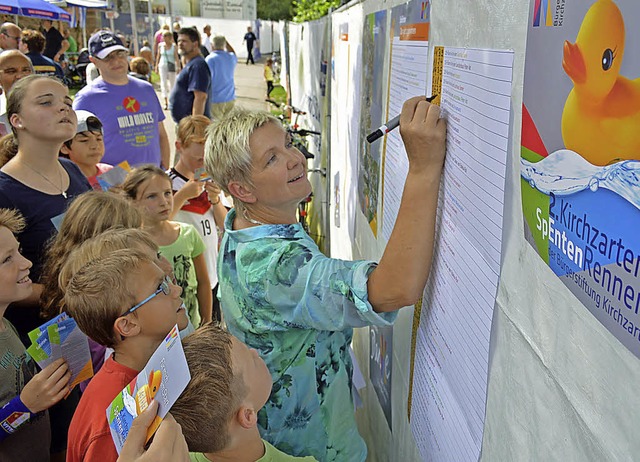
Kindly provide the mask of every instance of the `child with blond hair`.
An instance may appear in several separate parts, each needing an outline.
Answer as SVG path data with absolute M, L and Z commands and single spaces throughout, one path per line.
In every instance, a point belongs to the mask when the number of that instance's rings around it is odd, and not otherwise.
M 19 244 L 14 235 L 20 232 L 25 226 L 25 221 L 16 211 L 8 209 L 0 209 L 0 281 L 0 348 L 3 366 L 0 370 L 0 454 L 0 460 L 27 460 L 32 461 L 49 460 L 51 436 L 47 409 L 62 399 L 69 391 L 68 382 L 72 374 L 63 358 L 59 358 L 37 374 L 35 364 L 26 353 L 25 347 L 12 324 L 3 316 L 10 303 L 22 300 L 31 295 L 33 289 L 29 274 L 32 264 L 19 252 Z
M 85 241 L 113 228 L 138 228 L 142 226 L 142 217 L 139 211 L 125 198 L 112 192 L 90 191 L 78 197 L 70 204 L 60 224 L 58 232 L 46 247 L 45 261 L 42 278 L 43 290 L 41 297 L 42 308 L 41 313 L 45 319 L 50 319 L 62 312 L 62 302 L 65 292 L 59 287 L 58 276 L 70 253 Z
M 219 321 L 222 319 L 217 294 L 218 280 L 216 262 L 218 256 L 219 230 L 224 229 L 224 222 L 227 212 L 226 204 L 231 208 L 232 203 L 227 203 L 224 195 L 216 184 L 209 179 L 204 181 L 195 177 L 196 172 L 200 172 L 204 165 L 204 145 L 206 138 L 206 131 L 211 122 L 207 117 L 200 115 L 183 117 L 178 126 L 176 145 L 176 151 L 179 155 L 179 160 L 176 165 L 167 172 L 172 182 L 172 188 L 174 192 L 173 219 L 179 222 L 193 225 L 205 244 L 204 256 L 211 284 L 213 311 L 213 318 Z
M 136 247 L 114 251 L 99 258 L 89 259 L 81 254 L 74 254 L 74 258 L 90 261 L 75 272 L 67 283 L 64 301 L 66 310 L 76 321 L 81 330 L 98 343 L 114 350 L 101 369 L 90 382 L 81 399 L 69 429 L 67 462 L 100 460 L 106 462 L 115 462 L 118 457 L 106 419 L 105 410 L 118 393 L 143 369 L 151 356 L 175 324 L 181 329 L 186 328 L 188 322 L 180 297 L 181 290 L 156 263 L 156 259 L 151 252 Z M 66 264 L 73 265 L 74 261 L 70 259 Z
M 177 282 L 183 290 L 183 298 L 190 320 L 196 326 L 212 321 L 212 292 L 204 254 L 205 246 L 199 234 L 192 225 L 169 220 L 173 209 L 173 195 L 171 179 L 163 170 L 153 165 L 147 165 L 131 170 L 120 188 L 140 211 L 143 217 L 143 229 L 148 232 L 159 247 L 160 252 L 172 265 Z
M 191 381 L 171 409 L 171 413 L 182 428 L 193 462 L 224 461 L 271 462 L 317 461 L 314 457 L 296 457 L 288 455 L 261 439 L 257 426 L 260 410 L 265 404 L 272 390 L 272 377 L 266 365 L 255 350 L 251 349 L 220 327 L 210 324 L 201 328 L 183 340 L 183 347 L 191 375 Z

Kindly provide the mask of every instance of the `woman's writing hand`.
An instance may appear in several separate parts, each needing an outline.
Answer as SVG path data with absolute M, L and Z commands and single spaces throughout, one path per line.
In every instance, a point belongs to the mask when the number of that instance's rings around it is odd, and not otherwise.
M 33 413 L 40 412 L 49 408 L 61 400 L 69 391 L 68 384 L 71 377 L 71 372 L 64 358 L 60 358 L 50 364 L 32 378 L 24 387 L 20 395 L 20 399 L 29 410 Z
M 425 170 L 439 172 L 443 165 L 445 152 L 446 130 L 446 121 L 440 118 L 440 108 L 426 101 L 424 96 L 410 98 L 404 103 L 400 119 L 400 131 L 407 153 L 411 170 L 419 173 Z

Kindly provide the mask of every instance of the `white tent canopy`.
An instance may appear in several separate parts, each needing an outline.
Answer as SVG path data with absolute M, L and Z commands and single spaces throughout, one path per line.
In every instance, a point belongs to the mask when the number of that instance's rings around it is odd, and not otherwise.
M 98 9 L 108 8 L 108 4 L 106 0 L 105 1 L 101 0 L 65 0 L 65 4 L 72 6 L 76 6 L 88 8 L 100 8 Z
M 48 2 L 62 7 L 71 6 L 75 6 L 87 8 L 93 8 L 104 9 L 108 8 L 108 2 L 105 0 L 63 0 L 59 1 L 53 0 L 47 0 Z

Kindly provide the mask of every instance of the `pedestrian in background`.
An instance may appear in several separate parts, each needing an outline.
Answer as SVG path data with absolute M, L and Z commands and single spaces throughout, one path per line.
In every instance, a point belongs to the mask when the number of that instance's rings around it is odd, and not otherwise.
M 273 62 L 272 58 L 268 58 L 265 64 L 264 69 L 264 77 L 267 84 L 267 97 L 270 97 L 270 94 L 274 87 L 274 81 Z
M 177 77 L 169 99 L 169 107 L 173 119 L 176 124 L 184 117 L 191 115 L 204 115 L 209 117 L 208 97 L 211 84 L 211 76 L 207 65 L 200 51 L 200 36 L 196 29 L 189 27 L 183 27 L 178 34 L 178 51 L 184 66 Z
M 45 41 L 46 41 L 44 50 L 42 54 L 56 62 L 60 62 L 60 58 L 70 46 L 69 42 L 62 35 L 53 25 L 52 20 L 43 20 L 42 25 L 44 32 Z
M 164 100 L 164 109 L 168 110 L 168 98 L 174 86 L 177 72 L 180 67 L 180 61 L 176 47 L 173 41 L 173 35 L 169 30 L 165 30 L 162 35 L 163 41 L 158 45 L 158 49 L 156 55 L 155 67 L 160 77 L 160 84 L 162 96 Z
M 224 116 L 233 108 L 236 96 L 235 91 L 234 73 L 237 62 L 237 57 L 233 48 L 228 42 L 225 37 L 220 35 L 213 38 L 213 52 L 205 59 L 211 75 L 211 86 L 209 98 L 210 104 L 210 111 L 212 119 L 218 119 Z
M 247 28 L 247 32 L 244 36 L 243 41 L 244 44 L 246 41 L 247 52 L 248 54 L 246 64 L 248 65 L 251 60 L 251 64 L 255 64 L 252 52 L 254 46 L 254 42 L 257 41 L 257 36 L 252 32 L 252 27 L 248 26 Z
M 22 31 L 20 27 L 10 22 L 4 22 L 0 27 L 0 52 L 6 50 L 18 50 L 21 40 L 21 35 Z

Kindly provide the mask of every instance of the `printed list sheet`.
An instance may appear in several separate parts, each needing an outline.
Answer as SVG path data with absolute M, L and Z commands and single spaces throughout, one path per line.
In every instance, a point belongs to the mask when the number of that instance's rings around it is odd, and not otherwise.
M 389 119 L 401 113 L 404 101 L 411 97 L 424 95 L 427 84 L 427 75 L 428 41 L 404 40 L 396 36 L 393 40 L 391 54 L 391 69 L 388 107 Z M 385 152 L 383 190 L 383 210 L 382 236 L 388 242 L 396 220 L 408 170 L 408 164 L 407 155 L 400 134 L 400 129 L 392 130 L 387 136 Z
M 423 459 L 431 461 L 477 461 L 480 454 L 485 411 L 491 323 L 500 270 L 505 174 L 508 149 L 513 52 L 445 47 L 442 68 L 441 106 L 448 123 L 447 154 L 439 207 L 439 221 L 434 261 L 429 282 L 425 290 L 420 325 L 417 331 L 410 424 Z

